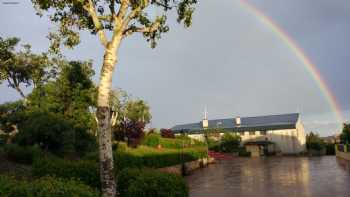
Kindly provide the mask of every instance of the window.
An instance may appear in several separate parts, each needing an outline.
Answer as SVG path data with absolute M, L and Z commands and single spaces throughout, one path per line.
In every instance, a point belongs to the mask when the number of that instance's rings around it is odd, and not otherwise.
M 260 135 L 266 135 L 267 133 L 267 131 L 260 131 Z
M 255 131 L 249 131 L 249 135 L 255 135 Z

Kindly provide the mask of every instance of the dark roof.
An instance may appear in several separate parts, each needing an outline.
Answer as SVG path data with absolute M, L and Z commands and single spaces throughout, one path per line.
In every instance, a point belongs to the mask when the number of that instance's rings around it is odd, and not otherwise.
M 299 113 L 294 113 L 290 114 L 270 115 L 266 116 L 246 117 L 241 117 L 241 125 L 236 125 L 234 118 L 222 119 L 208 120 L 208 129 L 216 129 L 234 131 L 246 131 L 269 130 L 291 129 L 295 129 L 299 117 Z M 203 129 L 201 121 L 197 123 L 193 123 L 189 124 L 176 125 L 170 129 L 176 133 L 178 133 L 182 131 L 192 133 L 201 133 Z

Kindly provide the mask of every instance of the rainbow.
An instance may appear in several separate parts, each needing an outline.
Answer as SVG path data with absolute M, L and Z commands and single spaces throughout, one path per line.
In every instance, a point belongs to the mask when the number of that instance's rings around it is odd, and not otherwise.
M 255 15 L 261 22 L 272 30 L 288 47 L 296 56 L 302 63 L 307 71 L 311 76 L 317 84 L 317 85 L 324 96 L 326 100 L 329 104 L 331 109 L 334 113 L 336 119 L 338 123 L 343 123 L 344 120 L 342 114 L 340 106 L 337 101 L 335 96 L 329 88 L 326 82 L 322 76 L 320 72 L 312 61 L 308 58 L 303 49 L 299 47 L 297 43 L 277 24 L 270 17 L 266 15 L 255 6 L 245 0 L 240 0 L 241 4 Z

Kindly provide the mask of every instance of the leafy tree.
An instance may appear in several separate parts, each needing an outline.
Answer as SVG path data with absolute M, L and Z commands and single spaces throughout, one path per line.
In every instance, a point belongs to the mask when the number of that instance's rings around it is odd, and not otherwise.
M 319 135 L 312 132 L 310 132 L 310 133 L 306 135 L 306 148 L 309 150 L 315 150 L 319 151 L 325 148 L 325 144 L 323 140 L 319 137 Z
M 117 113 L 118 114 L 117 123 L 124 121 L 126 119 L 136 122 L 141 121 L 139 122 L 144 122 L 145 124 L 149 123 L 152 117 L 150 112 L 150 108 L 146 102 L 140 99 L 133 99 L 126 91 L 119 89 L 115 90 L 111 90 L 110 104 L 111 110 Z
M 132 121 L 137 122 L 142 122 L 146 124 L 150 122 L 151 118 L 150 109 L 148 105 L 142 100 L 136 99 L 138 100 L 129 100 L 126 105 L 125 112 L 125 117 Z
M 4 39 L 0 36 L 0 83 L 3 81 L 7 81 L 9 87 L 13 88 L 20 94 L 22 98 L 26 98 L 20 86 L 23 85 L 27 86 L 34 85 L 34 88 L 41 85 L 42 83 L 46 82 L 51 78 L 55 76 L 56 72 L 56 68 L 53 60 L 48 57 L 46 53 L 38 54 L 32 54 L 30 45 L 24 45 L 22 49 L 18 53 L 15 49 L 19 42 L 19 38 L 12 38 Z
M 111 137 L 111 118 L 112 114 L 109 106 L 111 85 L 113 72 L 118 59 L 118 51 L 121 41 L 125 38 L 135 33 L 142 33 L 151 46 L 155 48 L 157 39 L 160 39 L 162 33 L 168 32 L 169 28 L 166 24 L 166 12 L 171 10 L 176 9 L 178 15 L 177 20 L 184 23 L 186 27 L 191 26 L 193 7 L 197 0 L 181 0 L 177 1 L 173 0 L 58 0 L 54 1 L 44 0 L 32 0 L 33 4 L 40 16 L 46 11 L 49 15 L 51 21 L 58 24 L 58 32 L 48 35 L 52 42 L 51 50 L 57 53 L 61 44 L 72 48 L 80 42 L 79 35 L 79 31 L 85 30 L 93 34 L 97 34 L 100 41 L 104 49 L 103 63 L 100 74 L 100 81 L 98 90 L 97 107 L 97 112 L 100 154 L 101 178 L 103 196 L 116 196 L 116 183 L 113 174 L 113 159 Z M 152 18 L 154 10 L 160 9 L 164 11 L 162 15 Z M 106 31 L 110 32 L 111 38 L 107 37 Z
M 114 90 L 111 93 L 110 107 L 117 115 L 115 124 L 112 125 L 112 132 L 116 140 L 123 141 L 126 137 L 128 140 L 128 145 L 136 144 L 129 141 L 135 139 L 129 139 L 129 137 L 137 139 L 142 138 L 144 132 L 144 128 L 146 124 L 150 122 L 151 118 L 149 107 L 143 100 L 131 98 L 125 91 L 120 89 Z M 135 132 L 140 134 L 136 135 Z
M 47 111 L 53 113 L 57 113 L 62 115 L 73 122 L 75 127 L 78 127 L 93 130 L 95 122 L 92 113 L 88 110 L 95 105 L 96 89 L 91 79 L 94 73 L 92 69 L 91 62 L 67 61 L 62 61 L 59 65 L 60 71 L 57 79 L 49 82 L 40 88 L 35 88 L 29 98 L 31 108 Z
M 342 133 L 340 137 L 342 143 L 347 144 L 349 144 L 350 142 L 350 124 L 345 124 L 344 122 L 343 127 Z

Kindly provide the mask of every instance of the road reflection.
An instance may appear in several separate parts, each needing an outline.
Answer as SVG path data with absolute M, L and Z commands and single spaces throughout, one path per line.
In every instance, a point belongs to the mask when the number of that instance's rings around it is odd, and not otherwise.
M 325 156 L 323 157 L 314 157 L 310 158 L 304 157 L 281 157 L 259 158 L 236 158 L 232 160 L 222 161 L 217 164 L 208 167 L 195 172 L 186 178 L 190 188 L 190 196 L 197 197 L 201 197 L 212 196 L 216 197 L 233 196 L 258 196 L 267 197 L 294 196 L 307 197 L 311 196 L 324 197 L 332 196 L 335 197 L 350 196 L 350 162 L 331 156 Z

